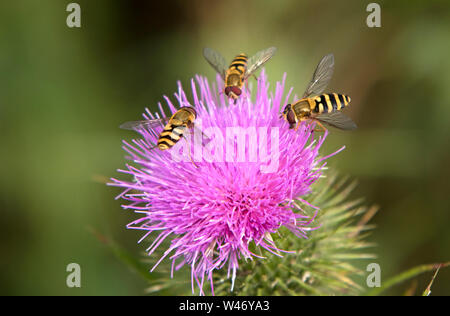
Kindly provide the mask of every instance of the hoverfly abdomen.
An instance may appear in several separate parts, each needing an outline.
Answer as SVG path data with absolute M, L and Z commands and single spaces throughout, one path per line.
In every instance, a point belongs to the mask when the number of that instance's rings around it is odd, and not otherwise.
M 160 135 L 157 145 L 160 150 L 166 150 L 172 147 L 183 137 L 186 127 L 183 125 L 178 126 L 169 123 L 165 127 L 163 131 Z
M 194 108 L 190 107 L 182 107 L 172 116 L 162 131 L 158 140 L 157 145 L 160 150 L 166 150 L 172 147 L 185 135 L 186 129 L 191 127 L 194 125 L 194 121 L 196 117 L 196 112 Z
M 342 108 L 347 106 L 350 102 L 351 101 L 350 97 L 344 94 L 339 94 L 335 93 L 337 98 L 338 106 L 338 110 L 342 109 Z
M 163 137 L 161 136 L 158 141 L 157 146 L 160 150 L 166 150 L 174 146 L 175 144 L 176 143 L 169 138 L 171 137 Z
M 328 94 L 323 94 L 314 98 L 314 102 L 312 104 L 312 111 L 317 114 L 330 113 L 338 111 L 347 106 L 350 102 L 350 97 L 341 94 L 333 93 Z
M 246 54 L 242 53 L 235 57 L 230 65 L 229 70 L 233 70 L 234 69 L 239 72 L 241 76 L 243 76 L 246 70 L 247 66 L 248 58 Z
M 349 96 L 341 94 L 333 93 L 330 97 L 330 99 L 332 95 L 334 101 L 336 104 L 336 109 L 339 110 L 340 110 L 345 107 L 350 103 L 351 99 Z

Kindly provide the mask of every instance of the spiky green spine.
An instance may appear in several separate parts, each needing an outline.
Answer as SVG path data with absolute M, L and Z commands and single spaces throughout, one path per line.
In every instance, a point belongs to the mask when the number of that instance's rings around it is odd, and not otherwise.
M 248 262 L 241 265 L 237 275 L 233 292 L 230 291 L 231 283 L 226 277 L 225 271 L 219 271 L 217 275 L 215 293 L 217 295 L 350 295 L 361 294 L 365 289 L 363 284 L 365 272 L 354 264 L 354 260 L 371 259 L 375 256 L 365 251 L 373 245 L 365 241 L 371 227 L 367 223 L 376 211 L 375 207 L 369 208 L 364 205 L 362 200 L 348 200 L 350 194 L 356 185 L 355 183 L 347 184 L 347 179 L 339 180 L 336 176 L 328 179 L 321 179 L 314 187 L 314 192 L 307 198 L 310 203 L 320 208 L 318 217 L 313 224 L 321 226 L 310 233 L 308 239 L 302 239 L 295 236 L 286 229 L 281 229 L 279 236 L 272 236 L 279 249 L 296 250 L 296 254 L 282 254 L 283 258 L 268 254 L 267 259 Z M 315 211 L 303 205 L 302 209 L 311 214 Z

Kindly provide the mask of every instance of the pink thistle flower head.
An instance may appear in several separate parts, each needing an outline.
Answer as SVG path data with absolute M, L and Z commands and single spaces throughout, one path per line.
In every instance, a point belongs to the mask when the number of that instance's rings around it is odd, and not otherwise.
M 144 234 L 142 240 L 154 233 L 155 237 L 147 252 L 150 256 L 166 239 L 170 241 L 170 245 L 151 271 L 165 258 L 172 261 L 172 271 L 186 265 L 191 266 L 192 290 L 197 283 L 202 294 L 205 277 L 209 280 L 213 289 L 213 270 L 226 269 L 233 282 L 241 259 L 267 260 L 250 250 L 259 247 L 280 257 L 280 251 L 270 236 L 283 225 L 300 238 L 306 238 L 315 217 L 308 217 L 293 200 L 300 200 L 311 191 L 311 186 L 320 176 L 325 163 L 318 152 L 327 134 L 314 140 L 313 124 L 302 123 L 297 131 L 289 129 L 289 124 L 280 117 L 280 111 L 288 101 L 291 91 L 284 93 L 285 75 L 270 94 L 266 76 L 263 70 L 258 80 L 253 102 L 251 87 L 242 91 L 242 95 L 235 103 L 216 91 L 214 84 L 212 88 L 205 78 L 198 76 L 191 81 L 192 91 L 192 103 L 188 100 L 180 84 L 175 94 L 176 104 L 165 98 L 171 114 L 167 115 L 160 104 L 160 114 L 147 112 L 144 116 L 146 120 L 153 120 L 159 117 L 171 117 L 180 107 L 191 106 L 196 112 L 194 134 L 180 139 L 174 147 L 164 152 L 154 147 L 163 128 L 142 128 L 138 130 L 142 138 L 124 143 L 124 148 L 133 164 L 119 171 L 133 176 L 132 181 L 113 179 L 111 184 L 125 189 L 119 197 L 129 202 L 123 208 L 133 210 L 142 217 L 128 225 L 129 228 L 142 230 Z M 187 159 L 181 159 L 173 154 L 186 147 L 189 154 Z M 223 86 L 223 82 L 217 77 L 217 86 Z

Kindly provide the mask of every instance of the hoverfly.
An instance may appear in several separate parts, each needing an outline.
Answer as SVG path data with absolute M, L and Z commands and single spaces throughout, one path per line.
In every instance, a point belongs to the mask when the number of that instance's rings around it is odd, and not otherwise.
M 226 66 L 226 62 L 224 58 L 221 54 L 210 48 L 204 48 L 203 53 L 204 57 L 208 62 L 221 76 L 225 83 L 224 93 L 229 97 L 235 100 L 241 95 L 243 86 L 246 80 L 260 67 L 265 63 L 276 53 L 276 47 L 270 47 L 257 53 L 249 59 L 246 54 L 242 53 L 235 57 L 228 68 Z
M 344 130 L 351 130 L 357 127 L 355 123 L 348 117 L 339 111 L 345 107 L 350 103 L 351 99 L 346 95 L 334 93 L 325 94 L 321 94 L 328 84 L 333 74 L 334 60 L 333 54 L 329 54 L 322 58 L 318 65 L 310 82 L 302 98 L 293 104 L 287 104 L 284 109 L 282 114 L 286 120 L 290 125 L 290 129 L 295 128 L 297 130 L 301 122 L 307 120 L 314 120 L 322 127 L 325 132 L 326 129 L 322 123 Z
M 154 128 L 166 123 L 162 131 L 159 136 L 159 138 L 155 147 L 163 151 L 172 148 L 181 138 L 185 136 L 187 129 L 194 129 L 194 123 L 197 113 L 193 107 L 182 107 L 169 118 L 162 118 L 151 120 L 133 121 L 127 122 L 121 125 L 120 128 L 138 131 L 144 128 Z

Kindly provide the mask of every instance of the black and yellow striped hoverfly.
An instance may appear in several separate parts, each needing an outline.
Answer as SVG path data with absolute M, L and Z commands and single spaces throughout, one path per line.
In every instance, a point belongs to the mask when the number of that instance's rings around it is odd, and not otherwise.
M 349 96 L 343 94 L 331 93 L 321 94 L 328 84 L 332 76 L 334 67 L 334 57 L 332 53 L 322 58 L 318 65 L 310 82 L 302 98 L 293 104 L 287 104 L 284 109 L 282 114 L 289 124 L 291 129 L 295 127 L 296 131 L 302 121 L 313 120 L 325 131 L 326 129 L 322 123 L 344 130 L 353 130 L 358 126 L 348 117 L 339 111 L 348 105 L 351 100 Z
M 246 80 L 260 67 L 265 63 L 276 53 L 276 47 L 271 47 L 260 51 L 250 58 L 244 53 L 239 54 L 234 58 L 229 67 L 226 66 L 227 64 L 224 58 L 221 54 L 210 48 L 204 48 L 203 53 L 204 57 L 208 62 L 221 76 L 225 84 L 224 93 L 229 97 L 235 100 L 241 95 L 243 86 Z
M 130 121 L 121 125 L 120 128 L 125 129 L 138 131 L 145 128 L 153 129 L 154 128 L 166 124 L 159 136 L 159 138 L 155 147 L 163 151 L 171 148 L 184 136 L 188 129 L 194 129 L 194 124 L 197 114 L 194 108 L 189 106 L 182 107 L 170 117 L 161 118 L 152 120 Z

